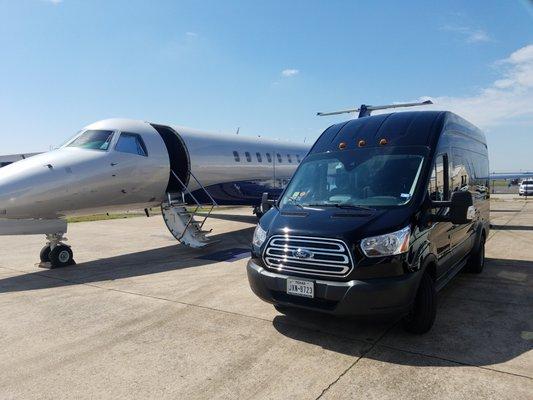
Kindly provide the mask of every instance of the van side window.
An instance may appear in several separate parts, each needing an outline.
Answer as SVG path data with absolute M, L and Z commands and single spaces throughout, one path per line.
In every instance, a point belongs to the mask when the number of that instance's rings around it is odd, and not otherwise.
M 448 158 L 446 154 L 442 155 L 438 155 L 432 168 L 432 172 L 429 183 L 428 188 L 429 195 L 431 200 L 436 201 L 444 201 L 449 200 L 449 187 Z
M 277 153 L 276 155 L 277 157 L 278 163 L 282 163 L 282 159 L 281 154 Z
M 247 162 L 251 162 L 252 160 L 251 156 L 249 152 L 245 152 L 245 155 Z
M 238 152 L 237 151 L 233 151 L 233 154 L 235 162 L 240 162 L 240 157 Z
M 256 152 L 257 161 L 261 163 L 262 161 L 262 157 L 260 153 L 258 152 Z
M 470 190 L 470 180 L 469 171 L 471 169 L 468 158 L 474 158 L 474 154 L 467 154 L 463 149 L 452 148 L 453 168 L 450 169 L 450 187 L 452 192 L 463 190 Z
M 269 164 L 270 162 L 271 164 L 272 160 L 270 153 L 266 153 L 266 157 Z
M 300 155 L 298 154 L 297 153 L 296 158 L 298 164 L 301 163 Z
M 148 155 L 145 144 L 140 135 L 133 133 L 123 132 L 120 136 L 114 149 L 119 152 L 134 154 L 143 156 L 147 157 Z
M 290 154 L 287 154 L 287 158 L 289 163 L 292 163 L 292 159 Z

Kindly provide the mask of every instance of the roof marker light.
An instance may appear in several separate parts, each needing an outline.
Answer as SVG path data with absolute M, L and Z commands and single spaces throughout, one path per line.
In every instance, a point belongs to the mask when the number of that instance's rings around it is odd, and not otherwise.
M 347 145 L 346 142 L 340 142 L 339 145 L 339 149 L 342 150 L 346 149 Z
M 383 138 L 379 141 L 379 145 L 383 146 L 388 144 L 388 143 L 387 139 Z
M 358 141 L 358 147 L 364 147 L 366 145 L 366 141 L 362 139 Z

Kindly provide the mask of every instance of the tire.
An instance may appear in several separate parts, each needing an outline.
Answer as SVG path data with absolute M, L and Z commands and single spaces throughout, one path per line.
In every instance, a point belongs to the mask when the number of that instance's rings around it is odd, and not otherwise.
M 40 252 L 40 261 L 44 263 L 49 262 L 50 262 L 50 255 L 51 249 L 49 245 L 43 247 Z
M 276 304 L 274 304 L 274 308 L 279 312 L 283 314 L 287 314 L 290 310 L 290 307 L 282 305 Z
M 69 246 L 63 245 L 58 245 L 51 251 L 49 256 L 52 268 L 60 268 L 65 267 L 74 263 L 73 258 L 73 253 Z
M 426 271 L 422 277 L 411 312 L 403 319 L 403 327 L 407 332 L 415 334 L 423 334 L 428 332 L 433 325 L 436 316 L 437 302 L 435 286 L 432 278 Z
M 476 250 L 472 252 L 467 263 L 466 267 L 466 271 L 472 273 L 476 273 L 478 274 L 482 272 L 484 267 L 485 261 L 485 237 L 486 236 L 482 235 L 480 242 Z

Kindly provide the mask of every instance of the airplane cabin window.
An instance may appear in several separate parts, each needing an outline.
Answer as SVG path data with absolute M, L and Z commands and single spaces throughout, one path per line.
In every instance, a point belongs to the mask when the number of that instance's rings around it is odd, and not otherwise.
M 287 154 L 287 158 L 289 163 L 292 163 L 292 159 L 290 154 Z
M 120 136 L 115 147 L 115 151 L 126 153 L 141 155 L 146 157 L 148 155 L 147 152 L 146 147 L 140 135 L 133 133 L 123 132 Z
M 270 154 L 271 153 L 266 153 L 267 160 L 270 164 L 272 162 L 272 158 Z
M 79 148 L 96 150 L 107 151 L 111 142 L 113 135 L 113 131 L 103 130 L 87 130 L 80 135 L 70 143 L 69 143 L 67 147 L 77 147 Z
M 238 152 L 237 151 L 233 151 L 234 158 L 235 162 L 240 162 L 240 157 Z
M 257 161 L 261 163 L 262 161 L 262 157 L 260 153 L 258 152 L 256 153 Z
M 297 154 L 296 157 L 297 163 L 299 164 L 301 162 L 300 155 Z
M 282 159 L 281 154 L 277 153 L 276 155 L 277 157 L 278 163 L 282 163 Z
M 252 160 L 251 156 L 249 152 L 245 152 L 245 155 L 247 162 L 251 162 Z

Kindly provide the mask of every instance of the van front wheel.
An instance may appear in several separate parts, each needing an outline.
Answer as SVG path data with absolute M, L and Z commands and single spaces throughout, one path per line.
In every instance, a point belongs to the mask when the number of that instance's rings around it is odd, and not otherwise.
M 435 320 L 437 304 L 435 286 L 432 278 L 426 271 L 422 277 L 412 309 L 408 315 L 403 319 L 403 326 L 406 331 L 416 334 L 424 334 L 430 330 Z

